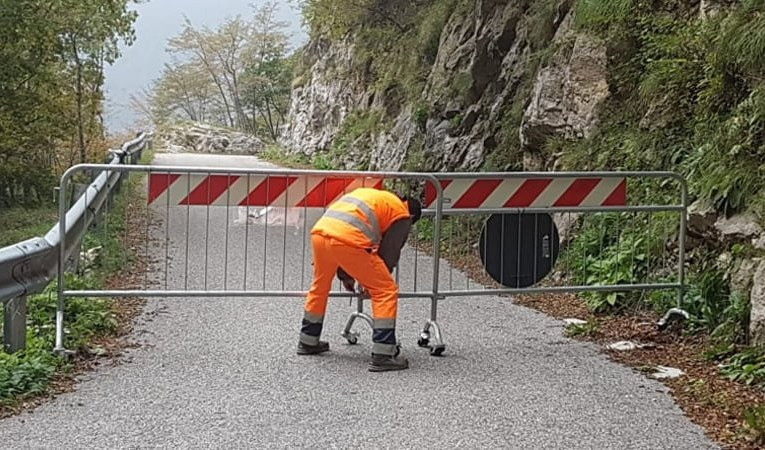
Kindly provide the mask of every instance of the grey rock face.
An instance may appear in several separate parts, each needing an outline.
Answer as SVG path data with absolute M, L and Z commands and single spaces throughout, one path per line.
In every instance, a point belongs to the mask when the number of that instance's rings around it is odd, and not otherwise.
M 520 133 L 528 169 L 542 169 L 539 153 L 549 139 L 553 137 L 576 138 L 587 137 L 597 124 L 600 111 L 609 94 L 607 78 L 607 61 L 605 44 L 600 39 L 582 34 L 575 34 L 570 27 L 571 17 L 569 17 L 559 31 L 555 41 L 561 46 L 547 67 L 543 68 L 537 76 L 530 104 L 526 110 Z
M 750 296 L 751 303 L 750 326 L 750 335 L 751 343 L 755 345 L 765 345 L 765 261 L 761 261 L 753 277 L 753 285 Z
M 420 100 L 427 108 L 427 117 L 418 124 L 414 117 L 414 104 L 392 109 L 386 93 L 376 92 L 357 67 L 353 67 L 354 51 L 352 38 L 334 43 L 318 40 L 311 42 L 305 50 L 311 60 L 309 73 L 303 76 L 292 95 L 288 126 L 284 129 L 281 141 L 292 151 L 309 155 L 328 150 L 344 119 L 352 112 L 383 110 L 388 114 L 385 123 L 371 140 L 358 142 L 366 148 L 354 150 L 368 159 L 345 155 L 343 164 L 350 167 L 353 163 L 368 164 L 371 169 L 400 170 L 412 151 L 422 152 L 415 160 L 423 163 L 417 170 L 476 170 L 483 165 L 488 154 L 495 150 L 520 153 L 520 149 L 498 149 L 500 133 L 518 133 L 503 129 L 502 121 L 508 106 L 517 95 L 531 63 L 528 35 L 530 25 L 525 7 L 506 0 L 479 0 L 469 13 L 452 16 L 444 27 L 437 55 Z M 605 50 L 591 38 L 585 37 L 576 42 L 575 53 L 559 64 L 567 74 L 565 106 L 570 109 L 566 116 L 572 130 L 587 131 L 596 119 L 595 109 L 602 103 L 605 76 L 600 75 L 605 66 Z M 570 9 L 570 2 L 561 0 L 554 26 L 561 29 Z M 540 110 L 538 114 L 531 112 L 530 129 L 543 127 L 548 115 Z
M 715 227 L 723 239 L 730 242 L 747 242 L 752 243 L 761 237 L 763 230 L 757 221 L 756 217 L 750 214 L 740 214 L 729 218 L 721 217 L 715 222 Z

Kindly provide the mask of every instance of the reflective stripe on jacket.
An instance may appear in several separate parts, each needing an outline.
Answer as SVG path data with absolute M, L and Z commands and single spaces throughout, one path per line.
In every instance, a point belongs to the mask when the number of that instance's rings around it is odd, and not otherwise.
M 370 188 L 359 188 L 347 194 L 331 205 L 312 229 L 312 233 L 318 233 L 338 240 L 352 246 L 367 249 L 377 249 L 381 243 L 382 237 L 395 221 L 409 217 L 408 209 L 402 200 L 392 192 Z

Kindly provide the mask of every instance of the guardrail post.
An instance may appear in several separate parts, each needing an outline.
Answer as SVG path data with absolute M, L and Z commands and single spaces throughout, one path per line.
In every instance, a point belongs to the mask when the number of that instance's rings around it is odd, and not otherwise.
M 4 305 L 4 349 L 6 353 L 13 353 L 26 348 L 26 327 L 27 305 L 26 296 L 22 296 L 7 301 Z

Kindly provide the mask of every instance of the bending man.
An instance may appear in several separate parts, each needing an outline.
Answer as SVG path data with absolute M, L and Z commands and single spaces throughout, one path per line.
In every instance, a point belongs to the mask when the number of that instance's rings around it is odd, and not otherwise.
M 347 194 L 330 206 L 311 231 L 314 266 L 314 276 L 312 285 L 307 297 L 297 353 L 301 355 L 319 354 L 329 350 L 328 342 L 320 341 L 320 337 L 329 294 L 335 274 L 339 277 L 346 289 L 352 291 L 356 280 L 371 295 L 374 324 L 372 357 L 369 367 L 370 372 L 408 369 L 408 359 L 398 357 L 398 348 L 396 344 L 395 325 L 397 314 L 398 288 L 391 274 L 400 257 L 401 250 L 406 241 L 412 226 L 421 217 L 421 205 L 416 199 L 399 197 L 391 192 L 369 188 L 359 188 Z

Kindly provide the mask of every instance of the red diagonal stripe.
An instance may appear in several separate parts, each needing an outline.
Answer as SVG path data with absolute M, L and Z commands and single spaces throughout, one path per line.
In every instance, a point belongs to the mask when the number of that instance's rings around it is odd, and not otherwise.
M 531 205 L 552 182 L 552 179 L 528 179 L 521 186 L 505 204 L 504 207 L 527 207 Z
M 229 187 L 240 178 L 239 176 L 227 175 L 210 175 L 201 183 L 188 194 L 189 195 L 178 204 L 183 205 L 209 205 L 215 202 L 222 194 L 226 192 Z
M 328 207 L 330 202 L 345 191 L 348 186 L 354 182 L 354 178 L 331 178 L 323 180 L 300 202 L 295 206 L 300 207 Z
M 627 184 L 626 179 L 620 183 L 607 199 L 603 202 L 603 206 L 626 206 L 627 202 Z
M 152 203 L 168 189 L 180 176 L 179 174 L 173 174 L 151 173 L 149 181 L 149 189 L 148 204 Z
M 269 176 L 251 191 L 247 197 L 238 206 L 268 206 L 277 198 L 292 184 L 297 180 L 297 177 Z
M 601 178 L 578 178 L 569 187 L 558 199 L 553 206 L 558 207 L 579 206 L 601 181 Z
M 453 205 L 454 208 L 478 208 L 494 190 L 501 184 L 502 180 L 500 179 L 483 179 L 481 180 L 476 180 L 464 194 Z
M 432 182 L 428 181 L 425 187 L 425 201 L 426 207 L 431 206 L 437 199 L 437 193 L 435 187 Z M 439 180 L 442 190 L 444 190 L 451 184 L 452 180 Z

